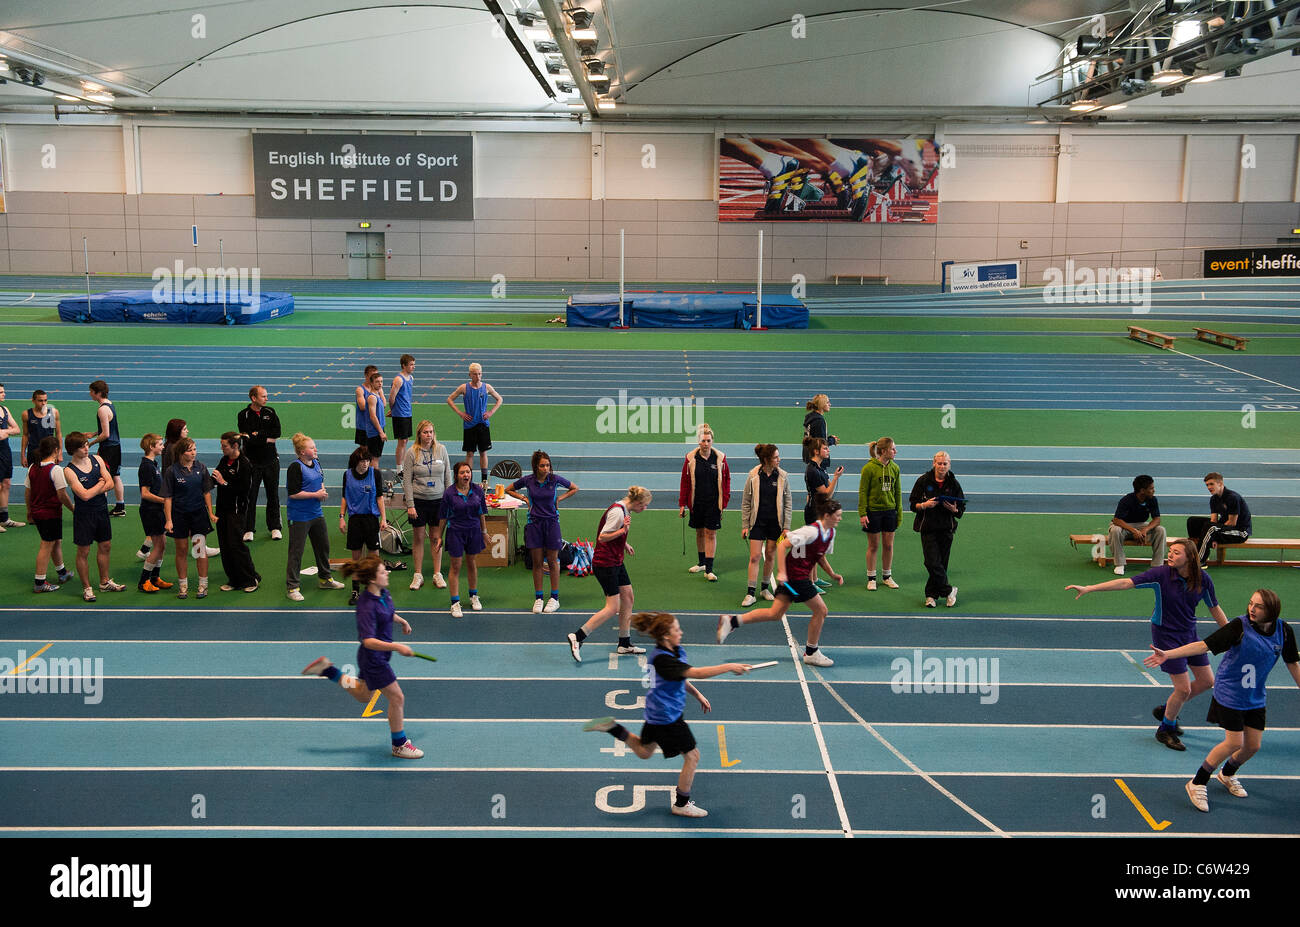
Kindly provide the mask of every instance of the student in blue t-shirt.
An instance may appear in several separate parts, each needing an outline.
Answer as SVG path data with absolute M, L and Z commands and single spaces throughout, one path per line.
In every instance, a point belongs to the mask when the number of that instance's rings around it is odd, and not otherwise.
M 655 639 L 655 647 L 647 656 L 646 674 L 654 682 L 645 700 L 645 722 L 639 736 L 633 734 L 611 717 L 596 719 L 584 725 L 583 731 L 604 731 L 624 742 L 642 759 L 651 758 L 657 743 L 667 759 L 683 754 L 683 764 L 671 810 L 676 816 L 707 817 L 707 811 L 695 805 L 690 796 L 694 775 L 699 762 L 699 753 L 694 736 L 684 719 L 685 696 L 688 692 L 697 699 L 705 713 L 711 710 L 711 703 L 689 680 L 715 677 L 730 672 L 741 676 L 753 668 L 748 664 L 728 663 L 705 667 L 692 667 L 686 660 L 685 650 L 681 646 L 683 631 L 677 619 L 669 613 L 639 613 L 631 617 L 632 624 L 639 632 Z
M 1079 592 L 1075 600 L 1091 592 L 1151 587 L 1155 592 L 1155 607 L 1151 618 L 1153 644 L 1163 648 L 1174 648 L 1197 640 L 1195 611 L 1199 602 L 1204 602 L 1220 628 L 1227 623 L 1227 618 L 1217 601 L 1213 583 L 1208 573 L 1200 569 L 1195 545 L 1189 539 L 1178 539 L 1169 544 L 1166 565 L 1156 566 L 1132 578 L 1122 578 L 1091 586 L 1070 585 L 1065 588 Z M 1165 704 L 1156 706 L 1151 713 L 1161 722 L 1154 739 L 1171 749 L 1181 751 L 1186 749 L 1179 738 L 1183 731 L 1177 722 L 1179 710 L 1186 701 L 1212 688 L 1216 682 L 1208 658 L 1203 653 L 1186 658 L 1173 658 L 1160 668 L 1172 678 L 1173 690 Z
M 389 398 L 389 405 L 394 436 L 397 442 L 395 467 L 400 470 L 403 464 L 407 441 L 412 437 L 413 393 L 415 358 L 409 354 L 402 354 L 399 360 L 400 372 L 393 378 Z
M 1294 680 L 1300 686 L 1300 658 L 1293 629 L 1280 619 L 1280 599 L 1274 590 L 1258 589 L 1252 594 L 1246 615 L 1235 618 L 1205 639 L 1168 651 L 1152 646 L 1154 653 L 1143 661 L 1149 667 L 1162 666 L 1168 660 L 1212 653 L 1227 653 L 1220 662 L 1207 719 L 1225 729 L 1224 741 L 1212 749 L 1185 789 L 1192 803 L 1199 811 L 1209 812 L 1206 784 L 1220 762 L 1224 768 L 1214 776 L 1234 796 L 1244 798 L 1248 794 L 1236 776 L 1238 769 L 1259 750 L 1266 719 L 1265 681 L 1280 656 Z
M 466 454 L 466 462 L 472 465 L 474 451 L 479 452 L 481 483 L 486 486 L 488 479 L 487 451 L 491 449 L 490 420 L 504 402 L 501 395 L 489 384 L 482 380 L 482 366 L 473 362 L 468 369 L 469 381 L 457 387 L 447 398 L 447 403 L 462 420 L 464 429 L 462 449 Z M 465 412 L 456 407 L 455 400 L 464 396 Z M 494 405 L 488 410 L 487 405 L 488 396 L 494 400 Z
M 357 653 L 357 677 L 345 676 L 323 655 L 302 670 L 302 675 L 319 675 L 339 684 L 361 703 L 368 705 L 375 692 L 382 692 L 387 700 L 392 756 L 417 759 L 425 755 L 408 738 L 404 730 L 404 694 L 390 665 L 391 653 L 396 652 L 408 657 L 414 655 L 410 647 L 392 640 L 392 624 L 398 623 L 406 635 L 413 633 L 410 624 L 397 614 L 389 590 L 389 572 L 378 554 L 371 554 L 361 560 L 345 563 L 341 569 L 343 573 L 366 585 L 356 604 L 357 635 L 360 643 Z
M 525 544 L 532 568 L 535 596 L 532 613 L 553 612 L 559 610 L 559 551 L 563 544 L 557 505 L 579 491 L 579 487 L 553 472 L 551 460 L 546 451 L 536 450 L 531 457 L 531 474 L 515 481 L 507 491 L 509 495 L 528 504 L 528 517 L 525 529 Z M 543 604 L 543 554 L 548 565 L 550 578 L 550 599 Z M 557 497 L 557 491 L 562 488 L 567 491 Z

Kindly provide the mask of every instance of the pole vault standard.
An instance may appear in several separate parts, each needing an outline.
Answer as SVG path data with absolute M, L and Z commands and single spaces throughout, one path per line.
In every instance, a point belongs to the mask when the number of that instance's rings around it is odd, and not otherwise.
M 754 330 L 759 331 L 765 330 L 762 325 L 762 290 L 763 268 L 763 230 L 760 229 L 758 233 L 758 257 L 757 290 L 756 322 Z
M 91 307 L 91 292 L 87 238 L 83 236 L 83 255 L 87 294 L 87 319 L 90 319 Z
M 619 285 L 619 315 L 618 328 L 621 329 L 627 328 L 624 321 L 624 293 L 625 289 L 624 270 L 625 265 L 624 260 L 625 256 L 624 249 L 625 230 L 620 228 Z

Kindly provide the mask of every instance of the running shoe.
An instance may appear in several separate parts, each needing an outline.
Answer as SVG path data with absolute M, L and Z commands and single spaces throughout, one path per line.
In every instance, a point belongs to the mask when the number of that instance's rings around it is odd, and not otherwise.
M 894 590 L 900 588 L 898 583 L 896 583 L 892 577 L 887 576 L 882 579 L 883 585 Z
M 59 587 L 58 585 L 54 585 L 47 582 L 44 582 L 34 585 L 34 593 L 44 593 L 57 591 Z
M 450 606 L 450 615 L 454 618 L 463 618 L 463 610 L 460 602 L 453 602 Z
M 119 592 L 125 589 L 125 585 L 116 583 L 110 578 L 100 584 L 99 589 L 102 592 L 112 591 L 113 592 Z
M 542 614 L 545 604 L 541 597 L 535 597 L 531 611 L 534 614 Z
M 953 586 L 947 596 L 946 603 L 948 607 L 954 607 L 957 602 L 957 597 L 958 587 Z
M 242 592 L 249 593 L 253 593 L 257 591 L 261 583 L 256 583 L 244 588 Z
M 92 588 L 90 587 L 85 587 L 83 591 L 83 600 L 86 602 L 96 602 L 96 597 Z
M 147 561 L 149 553 L 151 549 L 148 550 L 144 549 L 137 549 L 136 554 L 135 553 L 136 558 L 142 561 Z
M 27 523 L 16 521 L 11 518 L 2 523 L 4 528 L 18 528 L 25 527 Z
M 146 580 L 146 581 L 138 585 L 138 591 L 149 593 L 156 593 L 160 591 L 158 587 L 150 580 Z
M 1248 794 L 1245 788 L 1241 784 L 1237 776 L 1226 776 L 1221 770 L 1216 773 L 1215 778 L 1227 788 L 1230 793 L 1235 796 L 1241 798 L 1245 798 Z
M 623 655 L 636 655 L 646 653 L 645 649 L 634 645 L 619 645 L 616 650 L 617 653 Z
M 770 601 L 774 601 L 774 595 L 769 589 L 765 587 L 760 592 L 760 596 L 765 600 Z
M 547 600 L 543 610 L 546 613 L 553 613 L 558 611 L 560 607 L 560 601 L 556 598 L 552 597 Z
M 392 756 L 400 758 L 406 758 L 416 759 L 424 757 L 424 752 L 415 747 L 412 742 L 408 739 L 404 744 L 392 747 Z
M 567 640 L 571 651 L 571 655 L 575 661 L 581 664 L 582 660 L 580 651 L 581 645 L 577 639 L 576 634 L 571 632 L 567 636 Z
M 932 597 L 926 597 L 924 604 L 926 608 L 933 608 L 937 607 L 936 600 Z
M 719 618 L 716 633 L 716 643 L 722 644 L 734 629 L 731 625 L 731 619 L 736 616 L 730 615 L 721 615 Z
M 1199 810 L 1203 812 L 1208 812 L 1209 808 L 1206 785 L 1198 785 L 1189 780 L 1185 786 L 1187 793 L 1192 805 Z
M 413 574 L 412 581 L 409 587 L 413 591 L 421 588 L 425 579 L 421 573 L 418 572 Z
M 281 540 L 283 536 L 280 529 L 272 529 L 270 536 L 272 540 Z
M 198 587 L 196 594 L 196 599 L 202 599 L 208 596 L 208 585 L 201 583 Z
M 862 221 L 866 213 L 868 199 L 867 194 L 869 189 L 871 177 L 871 160 L 859 152 L 854 161 L 847 185 L 846 196 L 847 201 L 842 203 L 849 210 L 851 220 L 856 221 Z
M 706 580 L 709 582 L 717 582 L 718 578 L 716 574 L 712 572 L 708 572 L 706 575 Z
M 291 600 L 299 602 L 304 601 L 304 597 L 298 588 L 288 590 L 287 594 L 287 598 Z
M 672 813 L 675 815 L 696 818 L 702 818 L 707 816 L 708 812 L 695 804 L 693 800 L 688 802 L 683 806 L 679 806 L 674 803 L 671 806 Z
M 432 580 L 435 587 L 439 589 L 448 587 L 443 576 L 440 572 L 436 572 L 433 576 Z
M 127 513 L 123 506 L 116 506 L 108 513 L 112 517 L 125 517 Z M 4 526 L 11 527 L 10 523 L 6 522 Z
M 820 667 L 828 667 L 834 665 L 834 661 L 825 655 L 820 649 L 811 654 L 805 654 L 803 657 L 803 662 L 808 665 Z
M 320 589 L 330 590 L 345 589 L 345 584 L 332 578 L 320 580 L 318 584 Z
M 1174 732 L 1162 727 L 1156 732 L 1155 739 L 1160 743 L 1173 750 L 1181 752 L 1186 750 L 1185 746 Z
M 877 583 L 875 579 L 869 579 L 866 585 L 867 591 L 877 591 Z
M 483 606 L 478 595 L 471 595 L 470 602 L 472 610 L 477 611 L 483 610 Z
M 796 159 L 789 157 L 783 157 L 781 169 L 768 183 L 767 195 L 763 211 L 770 213 L 779 212 L 785 202 L 786 194 L 803 184 L 803 177 L 808 173 L 807 169 L 802 167 Z
M 161 590 L 170 589 L 175 585 L 156 576 L 151 579 L 154 586 Z
M 302 675 L 320 675 L 328 668 L 334 664 L 326 657 L 323 656 L 318 658 L 304 668 L 301 672 Z
M 700 564 L 696 564 L 689 567 L 688 572 L 694 574 L 704 572 L 708 569 L 704 565 Z
M 176 595 L 177 599 L 188 599 L 188 592 L 186 588 L 182 587 Z
M 753 594 L 749 594 L 747 593 L 740 603 L 742 607 L 749 607 L 756 604 L 757 600 Z
M 255 535 L 253 531 L 248 531 L 243 534 L 242 539 L 245 542 L 250 542 L 254 540 Z
M 348 606 L 356 606 L 359 596 L 359 590 L 354 588 L 351 592 L 348 602 Z
M 585 732 L 607 732 L 611 730 L 616 726 L 616 720 L 612 717 L 605 717 L 594 719 L 583 725 L 582 730 Z
M 219 587 L 222 592 L 229 592 L 234 590 L 234 586 L 230 584 L 223 584 Z

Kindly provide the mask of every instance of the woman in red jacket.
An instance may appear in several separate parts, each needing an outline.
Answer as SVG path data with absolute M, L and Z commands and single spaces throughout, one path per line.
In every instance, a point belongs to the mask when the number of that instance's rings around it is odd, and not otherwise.
M 725 453 L 713 447 L 713 433 L 708 424 L 704 423 L 699 426 L 699 446 L 687 454 L 683 467 L 679 495 L 679 517 L 685 517 L 690 512 L 689 526 L 696 530 L 696 539 L 698 563 L 688 569 L 692 573 L 704 572 L 708 581 L 716 582 L 718 578 L 714 572 L 714 557 L 716 549 L 716 536 L 721 527 L 721 514 L 729 505 L 730 487 L 730 473 Z

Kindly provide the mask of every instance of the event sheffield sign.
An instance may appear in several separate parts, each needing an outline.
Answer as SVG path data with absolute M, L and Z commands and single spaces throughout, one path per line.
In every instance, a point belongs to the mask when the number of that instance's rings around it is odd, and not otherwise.
M 473 139 L 467 136 L 253 134 L 256 210 L 258 218 L 394 218 L 473 219 Z

